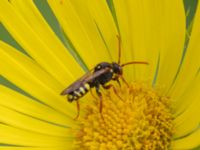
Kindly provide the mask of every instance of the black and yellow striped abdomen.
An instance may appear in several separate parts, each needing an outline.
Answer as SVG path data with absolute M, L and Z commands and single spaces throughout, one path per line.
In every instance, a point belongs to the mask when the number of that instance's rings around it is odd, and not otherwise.
M 75 100 L 77 100 L 83 96 L 89 91 L 90 87 L 91 86 L 87 83 L 86 83 L 82 86 L 81 86 L 77 89 L 73 91 L 67 95 L 68 101 L 71 102 Z

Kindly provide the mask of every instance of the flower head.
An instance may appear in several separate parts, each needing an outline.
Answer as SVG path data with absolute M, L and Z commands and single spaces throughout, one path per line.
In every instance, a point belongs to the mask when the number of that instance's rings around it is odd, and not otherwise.
M 173 131 L 173 122 L 172 124 L 173 117 L 170 111 L 168 98 L 159 96 L 153 89 L 144 86 L 143 84 L 136 83 L 130 85 L 129 88 L 123 87 L 118 89 L 119 97 L 114 93 L 110 93 L 103 98 L 104 106 L 102 116 L 98 114 L 98 109 L 97 105 L 88 106 L 86 115 L 81 121 L 82 128 L 77 136 L 77 144 L 79 147 L 79 149 L 165 149 L 169 148 Z
M 0 87 L 0 149 L 24 149 L 59 150 L 74 149 L 97 150 L 127 150 L 188 149 L 198 148 L 200 142 L 199 119 L 200 77 L 199 73 L 200 59 L 200 45 L 198 41 L 200 37 L 200 4 L 197 5 L 195 16 L 190 26 L 190 31 L 186 27 L 186 18 L 183 1 L 174 0 L 156 1 L 116 0 L 98 1 L 58 0 L 38 1 L 0 0 L 0 20 L 2 32 L 7 32 L 0 40 L 0 73 L 3 83 Z M 121 62 L 140 61 L 149 62 L 148 66 L 135 64 L 123 68 L 123 77 L 127 81 L 128 86 L 120 79 L 121 87 L 113 81 L 108 82 L 112 88 L 106 89 L 100 88 L 100 94 L 88 94 L 79 99 L 80 105 L 80 117 L 74 121 L 77 111 L 76 102 L 69 103 L 66 98 L 60 95 L 61 91 L 81 77 L 97 64 L 101 62 L 118 62 L 118 46 L 117 34 L 121 39 Z M 102 111 L 98 110 L 102 101 Z M 94 93 L 95 86 L 91 89 Z

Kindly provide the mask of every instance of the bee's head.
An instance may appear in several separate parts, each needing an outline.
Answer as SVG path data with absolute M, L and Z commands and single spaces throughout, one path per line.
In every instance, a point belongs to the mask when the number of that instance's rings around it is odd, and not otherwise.
M 114 62 L 112 63 L 113 71 L 114 73 L 118 75 L 122 75 L 123 71 L 122 73 L 122 67 L 118 64 Z

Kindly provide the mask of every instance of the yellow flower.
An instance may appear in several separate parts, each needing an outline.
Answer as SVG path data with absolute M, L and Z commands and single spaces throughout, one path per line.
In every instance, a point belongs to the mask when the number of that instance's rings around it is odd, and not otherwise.
M 178 150 L 199 148 L 200 142 L 200 131 L 199 127 L 200 115 L 200 76 L 199 72 L 200 60 L 200 4 L 198 4 L 192 26 L 192 30 L 187 44 L 186 35 L 186 20 L 183 2 L 179 0 L 149 1 L 124 0 L 93 0 L 89 1 L 77 0 L 48 0 L 48 4 L 58 20 L 62 37 L 58 37 L 50 24 L 48 24 L 37 5 L 37 1 L 27 0 L 0 0 L 0 22 L 19 46 L 13 46 L 5 40 L 0 40 L 0 74 L 8 84 L 0 84 L 0 149 L 5 150 L 66 150 L 75 149 L 104 150 L 108 149 L 115 150 L 122 149 L 126 150 L 141 149 L 151 150 L 158 149 L 171 149 Z M 117 94 L 111 90 L 100 90 L 103 94 L 103 108 L 102 115 L 99 111 L 99 103 L 89 94 L 80 99 L 81 105 L 81 114 L 77 121 L 73 119 L 77 113 L 76 104 L 67 102 L 65 97 L 59 95 L 61 91 L 85 73 L 88 68 L 92 68 L 100 62 L 104 61 L 108 62 L 117 61 L 118 57 L 118 43 L 116 35 L 120 35 L 122 42 L 122 62 L 135 61 L 147 61 L 150 65 L 134 65 L 124 68 L 124 76 L 129 84 L 129 88 L 122 83 L 121 87 L 112 83 L 117 90 Z

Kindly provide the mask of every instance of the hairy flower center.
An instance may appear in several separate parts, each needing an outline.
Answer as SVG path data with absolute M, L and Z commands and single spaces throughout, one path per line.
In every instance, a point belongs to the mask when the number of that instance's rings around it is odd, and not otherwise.
M 129 88 L 124 86 L 117 88 L 117 96 L 111 89 L 107 91 L 103 95 L 103 110 L 100 115 L 99 108 L 97 104 L 88 106 L 86 116 L 81 121 L 81 129 L 78 133 L 76 138 L 76 142 L 79 148 L 83 150 L 150 150 L 160 150 L 169 148 L 170 142 L 172 136 L 173 126 L 172 122 L 173 120 L 172 115 L 170 112 L 169 104 L 169 100 L 167 97 L 161 96 L 154 90 L 140 83 L 134 83 L 129 85 Z

